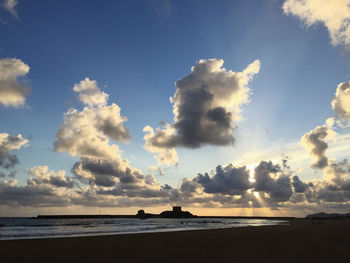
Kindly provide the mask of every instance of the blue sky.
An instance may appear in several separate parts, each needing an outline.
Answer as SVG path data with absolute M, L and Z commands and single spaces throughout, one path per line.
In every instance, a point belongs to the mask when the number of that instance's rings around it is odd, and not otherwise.
M 179 162 L 177 166 L 163 167 L 165 175 L 161 176 L 155 175 L 158 182 L 179 188 L 182 179 L 195 177 L 199 173 L 211 172 L 217 165 L 238 164 L 249 152 L 266 151 L 299 142 L 302 136 L 335 115 L 331 103 L 338 84 L 350 80 L 350 52 L 342 45 L 332 45 L 328 28 L 321 22 L 308 26 L 295 15 L 286 15 L 282 8 L 284 1 L 273 0 L 223 1 L 172 1 L 168 0 L 122 1 L 39 1 L 19 1 L 15 4 L 18 19 L 2 7 L 0 14 L 0 59 L 17 58 L 30 67 L 29 73 L 24 77 L 33 92 L 26 98 L 25 106 L 17 108 L 0 105 L 0 115 L 1 131 L 13 135 L 21 134 L 25 138 L 29 138 L 29 146 L 15 152 L 20 162 L 16 167 L 17 172 L 16 179 L 23 185 L 29 177 L 27 171 L 34 166 L 48 166 L 52 171 L 65 170 L 67 176 L 73 176 L 70 169 L 80 158 L 65 152 L 55 152 L 54 147 L 55 136 L 62 124 L 64 114 L 70 108 L 82 110 L 84 106 L 73 91 L 73 86 L 87 77 L 92 80 L 96 80 L 100 89 L 109 94 L 109 103 L 116 103 L 121 109 L 121 115 L 129 119 L 124 125 L 129 129 L 132 139 L 126 143 L 115 142 L 123 152 L 121 156 L 145 174 L 149 173 L 148 167 L 158 165 L 151 153 L 144 149 L 143 128 L 147 125 L 158 128 L 160 122 L 172 123 L 174 118 L 169 97 L 173 96 L 175 91 L 174 83 L 191 72 L 191 68 L 201 59 L 224 59 L 224 69 L 240 72 L 256 59 L 260 59 L 260 70 L 249 84 L 251 94 L 249 103 L 242 105 L 241 119 L 234 133 L 236 144 L 226 146 L 206 145 L 197 149 L 177 147 Z M 296 171 L 301 171 L 300 178 L 307 180 L 322 177 L 322 171 L 314 171 L 309 167 L 310 157 L 303 160 L 302 167 L 292 167 Z M 338 129 L 339 135 L 346 134 L 347 129 Z

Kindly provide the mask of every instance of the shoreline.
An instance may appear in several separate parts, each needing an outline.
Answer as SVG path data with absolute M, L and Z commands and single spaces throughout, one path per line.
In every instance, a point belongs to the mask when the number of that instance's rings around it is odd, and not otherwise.
M 290 224 L 281 223 L 280 224 L 262 225 L 251 225 L 243 226 L 231 227 L 209 228 L 184 229 L 180 229 L 176 228 L 172 229 L 165 230 L 167 229 L 159 229 L 155 231 L 153 230 L 137 232 L 129 232 L 107 233 L 85 234 L 69 235 L 66 236 L 62 235 L 53 236 L 41 237 L 36 237 L 20 238 L 4 239 L 0 239 L 0 242 L 3 241 L 29 240 L 36 240 L 38 239 L 43 240 L 50 239 L 71 238 L 93 237 L 115 236 L 124 235 L 150 234 L 163 233 L 181 232 L 202 231 L 211 230 L 232 229 L 240 228 L 259 227 L 275 226 L 284 225 L 288 225 Z M 287 220 L 284 221 L 288 222 Z
M 254 227 L 244 227 L 220 229 L 180 231 L 166 232 L 80 237 L 69 237 L 41 239 L 0 240 L 0 253 L 3 263 L 19 262 L 113 262 L 245 262 L 347 262 L 349 258 L 349 252 L 350 240 L 348 234 L 350 230 L 350 220 L 292 220 L 290 225 L 281 225 Z
M 167 230 L 151 231 L 153 230 L 148 231 L 138 232 L 125 232 L 113 233 L 91 234 L 83 235 L 85 234 L 80 235 L 64 236 L 56 236 L 44 237 L 40 238 L 40 237 L 13 239 L 0 239 L 0 245 L 2 241 L 17 241 L 36 240 L 40 240 L 57 239 L 86 238 L 114 236 L 124 235 L 128 235 L 149 234 L 167 233 L 180 232 L 189 232 L 213 230 L 232 229 L 238 228 L 255 227 L 259 227 L 274 226 L 272 225 L 265 225 L 263 226 L 251 226 L 231 227 L 223 228 L 191 229 L 182 229 L 178 230 L 174 229 Z

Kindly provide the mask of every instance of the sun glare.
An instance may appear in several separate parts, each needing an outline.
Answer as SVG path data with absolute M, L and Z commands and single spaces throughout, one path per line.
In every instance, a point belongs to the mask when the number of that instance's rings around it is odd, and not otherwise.
M 249 180 L 252 184 L 253 183 L 255 182 L 254 171 L 254 170 L 257 165 L 258 164 L 248 164 L 250 165 L 246 165 L 246 166 L 249 171 Z

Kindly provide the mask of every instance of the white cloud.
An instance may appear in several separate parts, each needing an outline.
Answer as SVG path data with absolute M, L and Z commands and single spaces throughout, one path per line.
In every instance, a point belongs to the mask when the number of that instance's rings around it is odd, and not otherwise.
M 339 117 L 344 119 L 350 121 L 350 80 L 346 82 L 340 83 L 337 87 L 337 89 L 334 97 L 332 101 L 332 105 L 333 109 L 335 112 Z
M 56 152 L 67 152 L 71 155 L 80 157 L 80 160 L 74 164 L 72 171 L 78 180 L 97 188 L 90 194 L 95 194 L 115 196 L 141 196 L 145 198 L 152 197 L 160 193 L 164 196 L 167 192 L 162 187 L 148 176 L 144 176 L 141 171 L 131 166 L 127 160 L 122 158 L 121 153 L 117 144 L 112 143 L 112 139 L 119 142 L 128 140 L 130 136 L 128 131 L 124 124 L 127 118 L 120 115 L 120 110 L 119 106 L 115 104 L 107 105 L 107 101 L 108 95 L 99 90 L 95 81 L 92 81 L 87 78 L 73 87 L 74 91 L 80 92 L 79 97 L 83 103 L 88 105 L 81 111 L 70 109 L 65 115 L 64 121 L 56 136 L 56 140 L 54 144 Z M 173 152 L 172 154 L 164 156 L 161 162 L 167 162 L 171 159 L 175 158 Z
M 85 107 L 82 113 L 75 109 L 71 109 L 65 113 L 64 121 L 56 136 L 56 140 L 54 144 L 56 152 L 67 152 L 73 156 L 75 156 L 105 158 L 114 158 L 119 156 L 119 150 L 118 146 L 109 144 L 109 138 L 97 124 L 98 122 L 97 116 L 98 116 L 99 109 Z
M 74 182 L 73 178 L 69 176 L 65 176 L 65 171 L 63 170 L 58 171 L 57 173 L 51 170 L 49 170 L 47 166 L 35 166 L 29 170 L 29 174 L 33 176 L 35 178 L 33 179 L 36 184 L 49 184 L 56 187 L 64 187 L 71 188 L 74 186 Z
M 175 149 L 171 149 L 160 152 L 158 155 L 155 155 L 156 160 L 157 158 L 158 164 L 159 165 L 168 165 L 172 164 L 176 165 L 178 162 L 178 157 L 177 153 Z
M 6 107 L 20 107 L 25 105 L 26 97 L 30 92 L 30 88 L 25 84 L 18 81 L 18 78 L 26 75 L 29 71 L 30 67 L 18 59 L 8 58 L 4 59 L 0 59 L 0 104 L 2 104 Z
M 340 44 L 348 46 L 350 45 L 350 0 L 286 0 L 283 4 L 283 9 L 285 14 L 290 14 L 296 16 L 304 22 L 308 26 L 319 23 L 323 23 L 327 28 L 329 32 L 331 40 L 332 45 L 340 45 Z
M 74 85 L 73 90 L 74 91 L 78 93 L 79 93 L 79 100 L 83 103 L 91 107 L 97 105 L 105 105 L 107 102 L 108 98 L 108 94 L 107 94 L 103 92 L 98 88 L 97 83 L 95 80 L 91 80 L 88 78 L 83 79 L 85 80 L 80 81 L 80 83 Z
M 112 159 L 120 160 L 120 151 L 118 146 L 114 144 L 110 144 L 110 139 L 117 141 L 126 141 L 130 138 L 130 134 L 124 124 L 127 118 L 120 115 L 120 107 L 114 103 L 110 105 L 106 105 L 107 94 L 103 95 L 103 104 L 95 103 L 102 100 L 95 99 L 102 94 L 96 86 L 91 84 L 97 82 L 86 79 L 79 84 L 79 86 L 75 85 L 73 89 L 84 92 L 82 101 L 88 104 L 82 111 L 71 109 L 66 112 L 64 117 L 64 121 L 56 136 L 54 147 L 57 152 L 67 152 L 73 156 L 77 156 L 87 158 Z M 92 90 L 93 92 L 86 92 L 86 90 Z

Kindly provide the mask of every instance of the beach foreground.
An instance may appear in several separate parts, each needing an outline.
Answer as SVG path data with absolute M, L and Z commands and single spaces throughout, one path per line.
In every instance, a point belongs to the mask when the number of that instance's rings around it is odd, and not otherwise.
M 0 241 L 1 263 L 16 262 L 145 262 L 350 262 L 350 220 L 310 220 L 298 219 L 290 221 L 290 225 L 285 225 L 208 230 L 204 230 L 177 232 L 153 233 L 102 236 L 65 238 L 21 240 Z

